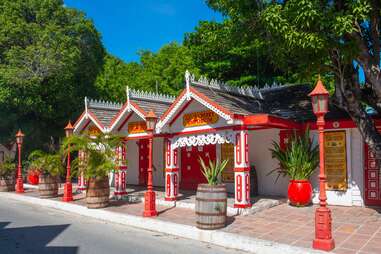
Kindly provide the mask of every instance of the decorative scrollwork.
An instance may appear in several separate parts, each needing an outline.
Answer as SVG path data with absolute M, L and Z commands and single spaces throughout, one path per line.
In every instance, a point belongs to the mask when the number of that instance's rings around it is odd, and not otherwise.
M 232 132 L 224 132 L 222 133 L 215 133 L 192 136 L 179 137 L 173 140 L 173 148 L 183 147 L 190 146 L 202 146 L 212 144 L 234 143 L 234 136 Z

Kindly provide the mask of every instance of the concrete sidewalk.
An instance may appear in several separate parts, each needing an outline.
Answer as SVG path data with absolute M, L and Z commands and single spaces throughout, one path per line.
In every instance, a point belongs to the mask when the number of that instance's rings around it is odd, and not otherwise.
M 142 213 L 142 208 L 141 204 L 129 204 L 128 209 L 132 212 L 128 214 L 119 212 L 117 202 L 111 207 L 104 209 L 87 209 L 84 204 L 84 200 L 78 200 L 73 203 L 68 203 L 62 202 L 57 199 L 41 199 L 32 195 L 33 191 L 29 190 L 26 194 L 6 193 L 0 193 L 0 198 L 11 199 L 61 210 L 113 223 L 115 223 L 147 230 L 159 232 L 204 242 L 229 248 L 252 252 L 258 254 L 283 253 L 281 254 L 316 253 L 323 253 L 314 250 L 275 242 L 256 238 L 239 234 L 232 233 L 221 230 L 210 231 L 200 230 L 193 226 L 191 222 L 187 223 L 179 219 L 182 223 L 177 223 L 175 217 L 172 217 L 170 222 L 168 216 L 161 216 L 169 209 L 168 207 L 158 206 L 159 216 L 155 218 L 143 218 L 136 213 Z M 188 209 L 185 213 L 193 214 L 194 212 Z M 192 221 L 195 218 L 191 216 Z

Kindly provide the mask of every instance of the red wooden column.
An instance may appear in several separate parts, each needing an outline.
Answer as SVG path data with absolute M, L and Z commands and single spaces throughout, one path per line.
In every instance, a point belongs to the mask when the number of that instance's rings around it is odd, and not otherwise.
M 247 208 L 251 207 L 250 194 L 250 174 L 249 157 L 248 134 L 247 130 L 242 129 L 235 132 L 235 139 L 234 154 L 235 152 L 234 161 L 234 168 L 235 190 L 235 199 L 234 208 Z
M 83 171 L 85 156 L 85 152 L 80 150 L 78 153 L 79 161 L 80 165 L 80 171 L 78 177 L 77 191 L 81 192 L 86 190 L 86 186 L 87 184 Z
M 122 141 L 122 145 L 116 148 L 116 159 L 117 167 L 115 170 L 115 187 L 114 194 L 117 199 L 121 199 L 124 195 L 127 195 L 126 188 L 126 184 L 127 166 L 127 162 L 126 157 L 127 153 L 126 148 L 126 143 Z
M 178 194 L 178 173 L 179 169 L 178 164 L 178 154 L 177 148 L 173 148 L 173 144 L 172 144 L 170 139 L 166 138 L 165 141 L 165 148 L 166 146 L 165 155 L 165 200 L 168 201 L 175 201 Z

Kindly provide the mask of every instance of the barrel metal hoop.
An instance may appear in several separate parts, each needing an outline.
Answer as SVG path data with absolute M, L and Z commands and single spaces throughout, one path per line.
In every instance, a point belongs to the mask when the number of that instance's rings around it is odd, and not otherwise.
M 226 216 L 226 213 L 205 213 L 196 211 L 195 213 L 196 215 L 205 216 Z
M 196 224 L 201 225 L 214 226 L 221 225 L 225 226 L 225 223 L 206 223 L 198 222 L 197 220 Z
M 202 198 L 196 197 L 196 201 L 211 202 L 226 202 L 226 199 L 212 199 Z

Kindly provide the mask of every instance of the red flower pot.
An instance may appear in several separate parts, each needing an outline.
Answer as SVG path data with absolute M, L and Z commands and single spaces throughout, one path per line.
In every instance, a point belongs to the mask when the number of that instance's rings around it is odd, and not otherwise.
M 305 206 L 310 204 L 312 199 L 312 186 L 309 180 L 290 180 L 290 182 L 288 188 L 288 198 L 290 202 L 291 205 L 298 206 Z
M 38 185 L 39 183 L 39 178 L 40 172 L 37 170 L 30 170 L 28 173 L 28 182 L 33 185 Z

